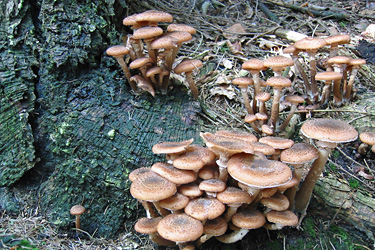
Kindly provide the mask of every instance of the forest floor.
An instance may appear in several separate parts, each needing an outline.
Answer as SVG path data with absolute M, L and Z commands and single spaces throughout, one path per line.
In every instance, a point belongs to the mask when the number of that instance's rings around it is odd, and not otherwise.
M 251 131 L 251 127 L 243 122 L 246 111 L 243 106 L 240 91 L 231 85 L 231 80 L 241 74 L 241 64 L 251 58 L 264 58 L 278 54 L 292 42 L 274 33 L 281 28 L 309 36 L 327 36 L 340 33 L 350 34 L 352 39 L 351 44 L 341 47 L 340 54 L 358 58 L 366 57 L 365 49 L 375 45 L 375 37 L 367 36 L 363 33 L 370 24 L 375 22 L 375 2 L 354 0 L 350 1 L 317 0 L 303 1 L 294 1 L 294 5 L 305 8 L 292 11 L 292 1 L 242 1 L 238 0 L 226 1 L 161 1 L 143 1 L 142 10 L 155 9 L 166 11 L 173 15 L 176 22 L 190 25 L 198 30 L 194 40 L 180 50 L 181 57 L 198 58 L 204 61 L 204 66 L 196 79 L 200 95 L 204 128 L 209 131 L 221 129 L 245 129 Z M 230 245 L 220 244 L 213 240 L 204 245 L 201 249 L 375 249 L 374 240 L 367 233 L 328 213 L 318 200 L 313 199 L 300 231 L 294 228 L 273 232 L 262 229 L 256 230 L 240 242 Z M 38 208 L 33 208 L 16 217 L 6 214 L 0 214 L 0 249 L 160 249 L 143 236 L 137 236 L 131 228 L 127 228 L 125 233 L 112 240 L 96 238 L 84 232 L 77 234 L 70 232 L 61 232 L 39 215 Z M 323 110 L 317 110 L 307 114 L 314 117 L 328 117 L 346 120 L 361 132 L 374 126 L 375 116 L 375 58 L 367 57 L 368 63 L 361 69 L 357 77 L 357 93 L 351 103 L 341 107 L 330 105 Z M 367 158 L 357 154 L 355 149 L 359 146 L 357 141 L 340 148 L 332 154 L 325 175 L 332 175 L 347 182 L 353 190 L 361 189 L 374 198 L 375 184 L 374 180 L 375 162 L 373 155 Z M 241 24 L 246 33 L 226 30 L 234 24 Z M 260 2 L 264 3 L 275 16 L 267 16 L 260 9 Z M 318 66 L 321 68 L 328 51 L 319 54 Z M 135 10 L 139 11 L 139 7 L 129 3 L 129 14 L 133 14 Z M 312 8 L 323 16 L 301 11 Z M 361 40 L 367 40 L 367 46 L 361 46 Z M 289 136 L 298 136 L 295 128 Z M 295 127 L 301 126 L 297 120 Z

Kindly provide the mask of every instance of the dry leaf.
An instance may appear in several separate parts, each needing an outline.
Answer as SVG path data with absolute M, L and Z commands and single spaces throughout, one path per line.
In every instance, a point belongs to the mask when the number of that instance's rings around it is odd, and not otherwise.
M 222 64 L 223 64 L 225 68 L 229 69 L 233 68 L 233 63 L 229 60 L 225 58 L 222 60 Z
M 224 29 L 223 36 L 227 39 L 235 39 L 239 37 L 241 35 L 245 33 L 246 33 L 246 31 L 242 25 L 243 24 L 237 23 L 233 25 L 225 30 Z
M 225 96 L 229 99 L 231 100 L 235 98 L 236 96 L 236 94 L 234 90 L 233 86 L 229 85 L 225 86 L 221 86 L 211 89 L 210 92 L 213 95 L 220 95 Z

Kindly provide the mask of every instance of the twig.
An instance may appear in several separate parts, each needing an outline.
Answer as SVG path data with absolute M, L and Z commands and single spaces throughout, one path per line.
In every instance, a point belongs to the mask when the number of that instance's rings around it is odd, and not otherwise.
M 314 112 L 312 113 L 321 112 L 344 112 L 355 113 L 364 114 L 368 116 L 375 116 L 375 114 L 373 114 L 363 111 L 348 110 L 338 109 L 328 109 L 324 110 L 300 110 L 296 112 L 301 113 L 305 113 Z
M 259 3 L 259 9 L 272 21 L 278 23 L 280 23 L 280 19 L 273 13 L 272 13 L 264 3 L 260 2 Z
M 280 3 L 269 0 L 265 0 L 268 2 L 271 4 L 272 4 L 286 8 L 288 8 L 292 10 L 301 12 L 309 15 L 315 17 L 319 17 L 332 18 L 340 20 L 346 20 L 350 18 L 351 17 L 347 14 L 339 13 L 328 11 L 320 11 L 309 9 L 295 5 L 291 4 L 284 3 Z

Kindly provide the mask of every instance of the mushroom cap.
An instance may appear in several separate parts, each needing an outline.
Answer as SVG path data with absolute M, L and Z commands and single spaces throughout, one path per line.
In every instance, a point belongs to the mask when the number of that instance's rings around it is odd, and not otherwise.
M 178 43 L 181 43 L 189 41 L 192 39 L 192 35 L 188 32 L 184 31 L 172 31 L 174 32 L 167 33 L 167 35 L 172 37 L 176 39 L 177 39 Z
M 184 209 L 185 213 L 190 216 L 201 221 L 208 220 L 206 219 L 211 220 L 216 218 L 223 214 L 225 210 L 225 205 L 217 199 L 215 198 L 199 198 L 197 199 L 191 200 L 188 204 Z
M 263 124 L 261 127 L 261 131 L 266 134 L 269 135 L 273 135 L 274 132 L 272 128 L 268 125 L 267 124 Z
M 142 58 L 138 58 L 133 61 L 129 64 L 129 68 L 133 69 L 140 68 L 146 65 L 147 64 L 152 64 L 153 62 L 153 60 L 151 58 L 147 57 L 140 57 Z
M 256 142 L 252 143 L 252 145 L 254 148 L 254 152 L 257 153 L 261 153 L 265 155 L 273 155 L 275 153 L 275 149 L 271 146 L 265 143 L 259 142 Z
M 130 78 L 130 81 L 134 81 L 135 82 L 137 87 L 143 90 L 148 92 L 149 93 L 153 96 L 155 96 L 155 92 L 151 83 L 146 79 L 143 76 L 139 75 L 135 75 Z
M 252 155 L 242 153 L 233 156 L 229 159 L 228 164 L 228 172 L 234 179 L 247 185 L 252 187 L 259 188 L 265 188 L 276 187 L 284 184 L 289 181 L 292 177 L 292 172 L 290 168 L 284 163 L 277 161 L 269 160 L 263 157 L 259 157 Z
M 136 179 L 141 175 L 150 171 L 151 171 L 151 168 L 149 167 L 142 167 L 138 168 L 129 173 L 128 177 L 131 182 L 132 182 Z
M 254 84 L 254 80 L 253 82 L 252 78 L 248 77 L 238 77 L 240 78 L 236 78 L 232 80 L 232 83 L 239 86 L 240 87 L 246 87 L 250 85 L 253 85 Z
M 232 218 L 232 222 L 235 226 L 246 229 L 256 229 L 262 227 L 265 223 L 266 221 L 264 215 L 260 212 L 256 210 L 251 210 L 248 209 L 235 213 Z
M 327 61 L 328 64 L 348 64 L 350 62 L 351 58 L 346 56 L 336 56 L 329 58 Z
M 295 48 L 300 50 L 307 51 L 316 51 L 321 48 L 323 47 L 327 44 L 325 40 L 325 39 L 320 38 L 306 37 L 294 43 Z
M 204 225 L 204 229 L 203 233 L 208 235 L 217 236 L 223 235 L 226 231 L 228 226 L 227 222 L 221 217 L 219 217 L 212 220 L 207 220 Z
M 155 75 L 161 73 L 162 69 L 162 68 L 158 66 L 155 66 L 147 70 L 146 75 L 146 77 L 150 77 Z
M 208 180 L 204 180 L 199 183 L 199 189 L 200 189 L 207 192 L 223 192 L 226 188 L 226 184 L 224 181 L 217 179 L 210 179 Z
M 249 193 L 242 190 L 238 188 L 230 186 L 228 186 L 223 192 L 219 193 L 218 193 L 216 198 L 220 201 L 225 204 L 241 204 L 245 203 L 249 204 L 253 200 Z
M 360 66 L 366 64 L 366 60 L 364 59 L 351 59 L 349 63 L 350 66 Z
M 302 96 L 296 95 L 289 95 L 285 97 L 285 99 L 286 101 L 291 103 L 294 104 L 300 104 L 305 102 L 305 100 Z
M 325 72 L 320 72 L 315 75 L 315 79 L 318 80 L 329 81 L 334 80 L 338 80 L 342 79 L 343 75 L 341 73 L 332 71 L 323 71 Z M 330 84 L 330 82 L 326 83 L 329 84 Z
M 294 213 L 289 210 L 281 211 L 273 211 L 275 210 L 268 212 L 266 215 L 267 220 L 270 222 L 284 225 L 285 226 L 294 226 L 298 224 L 298 218 Z
M 124 18 L 123 21 L 123 25 L 128 26 L 133 26 L 137 24 L 136 18 L 135 18 L 137 14 L 133 14 L 131 15 L 130 15 Z
M 359 133 L 351 125 L 343 121 L 335 119 L 323 118 L 316 118 L 318 119 L 307 120 L 302 126 L 300 131 L 306 137 L 327 142 L 336 143 L 343 143 L 352 141 L 357 139 Z
M 251 133 L 242 131 L 230 130 L 219 130 L 214 134 L 216 135 L 233 138 L 246 141 L 252 143 L 257 141 L 257 137 Z
M 167 26 L 167 30 L 168 32 L 179 31 L 183 31 L 188 32 L 193 35 L 194 34 L 196 34 L 196 29 L 188 25 L 184 24 L 170 24 Z
M 362 142 L 372 146 L 373 145 L 375 145 L 375 132 L 362 132 L 359 136 L 359 137 Z
M 138 22 L 142 22 L 146 21 L 151 22 L 172 22 L 173 20 L 173 16 L 170 14 L 162 11 L 156 10 L 149 10 L 135 15 L 135 20 Z
M 269 78 L 266 82 L 268 86 L 271 86 L 275 88 L 279 88 L 290 87 L 291 85 L 292 84 L 290 79 L 285 77 L 279 76 L 275 76 L 270 78 Z
M 201 196 L 204 192 L 203 191 L 199 189 L 199 185 L 197 183 L 193 182 L 192 183 L 184 184 L 178 187 L 178 192 L 186 196 L 191 197 L 197 197 Z
M 294 164 L 302 164 L 310 162 L 315 160 L 319 155 L 318 150 L 313 146 L 309 144 L 305 143 L 297 143 L 288 149 L 282 151 L 280 155 L 280 160 L 285 163 Z
M 269 208 L 276 211 L 283 211 L 288 209 L 289 205 L 290 204 L 288 199 L 286 196 L 279 192 L 276 192 L 273 196 L 266 198 L 262 198 L 259 202 L 268 208 Z
M 184 72 L 190 72 L 194 70 L 195 69 L 202 67 L 203 65 L 202 61 L 201 61 L 197 59 L 188 59 L 184 60 L 180 63 L 174 68 L 174 72 L 177 74 L 180 74 Z
M 133 39 L 149 39 L 155 37 L 157 37 L 163 34 L 163 29 L 159 27 L 151 26 L 145 26 L 147 27 L 142 27 L 134 31 L 133 35 Z
M 82 205 L 76 205 L 72 206 L 70 210 L 70 214 L 75 215 L 79 215 L 83 214 L 86 210 L 85 209 Z
M 257 120 L 257 117 L 253 114 L 247 114 L 245 117 L 244 121 L 247 123 L 249 123 L 253 122 Z
M 200 135 L 205 142 L 208 148 L 216 154 L 216 155 L 228 157 L 234 154 L 242 152 L 250 153 L 250 154 L 254 153 L 253 146 L 248 142 L 244 140 L 239 140 L 241 139 L 226 136 L 218 135 L 207 132 L 205 133 L 200 133 Z
M 294 60 L 288 57 L 278 55 L 276 56 L 272 56 L 265 60 L 264 62 L 264 66 L 275 69 L 282 68 L 283 68 L 294 65 Z
M 267 114 L 258 112 L 255 114 L 257 120 L 265 121 L 269 118 Z
M 264 61 L 256 58 L 252 58 L 252 59 L 245 61 L 242 65 L 242 69 L 250 71 L 259 71 L 267 69 L 266 65 L 265 67 L 264 65 Z
M 194 140 L 192 137 L 191 139 L 178 142 L 162 142 L 155 144 L 152 148 L 152 152 L 155 154 L 167 154 L 182 153 L 186 151 L 186 149 Z
M 295 47 L 294 45 L 289 45 L 289 46 L 283 49 L 283 53 L 286 54 L 292 54 L 298 52 L 298 51 Z
M 133 197 L 140 200 L 151 201 L 157 201 L 165 199 L 175 194 L 177 190 L 176 185 L 170 181 L 151 171 L 142 175 L 140 175 L 137 179 L 133 181 L 130 187 L 130 192 Z
M 261 142 L 273 147 L 273 148 L 278 149 L 286 149 L 292 147 L 294 143 L 294 141 L 290 139 L 279 137 L 271 136 L 267 136 L 259 139 L 259 142 Z
M 172 164 L 165 163 L 161 162 L 159 162 L 152 165 L 151 170 L 170 181 L 178 185 L 181 184 L 185 184 L 194 181 L 196 178 L 196 173 L 190 170 L 183 170 L 175 168 Z
M 163 49 L 173 48 L 178 46 L 178 40 L 170 36 L 164 36 L 157 38 L 151 42 L 151 48 L 154 49 L 160 49 L 165 48 Z
M 189 198 L 186 196 L 178 192 L 177 193 L 170 197 L 166 199 L 159 201 L 158 204 L 162 207 L 169 210 L 174 211 L 176 211 L 185 208 L 189 202 Z
M 145 218 L 145 217 L 139 219 L 134 226 L 134 228 L 138 233 L 147 234 L 153 234 L 157 232 L 157 226 L 160 221 L 161 221 L 162 217 L 149 218 Z
M 203 166 L 198 172 L 198 177 L 204 180 L 209 179 L 215 179 L 219 178 L 219 168 L 215 162 L 215 165 L 212 164 Z M 210 152 L 212 153 L 211 150 Z
M 194 145 L 192 145 L 187 148 L 187 151 L 183 154 L 174 159 L 173 164 L 176 168 L 190 170 L 197 170 L 201 169 L 204 165 L 215 160 L 215 154 L 208 149 L 200 146 Z
M 178 242 L 184 242 L 193 241 L 199 238 L 203 233 L 203 226 L 201 222 L 183 213 L 176 213 L 165 216 L 160 222 L 157 227 L 158 233 L 164 238 L 171 241 Z
M 112 56 L 116 57 L 119 56 L 123 56 L 127 54 L 129 54 L 130 50 L 125 46 L 121 45 L 110 46 L 106 51 L 106 54 Z
M 345 34 L 340 34 L 331 36 L 325 38 L 327 45 L 338 45 L 350 43 L 351 39 L 349 35 Z
M 268 92 L 261 92 L 257 93 L 256 97 L 255 95 L 256 100 L 264 102 L 268 101 L 271 98 L 271 94 Z

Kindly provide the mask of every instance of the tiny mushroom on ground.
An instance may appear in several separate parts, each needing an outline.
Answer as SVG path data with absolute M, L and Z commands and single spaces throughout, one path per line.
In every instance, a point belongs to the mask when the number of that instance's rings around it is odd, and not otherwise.
M 84 207 L 81 205 L 75 205 L 73 206 L 72 206 L 70 210 L 70 214 L 75 215 L 76 217 L 75 223 L 76 229 L 81 229 L 81 219 L 80 219 L 82 214 L 86 211 Z

